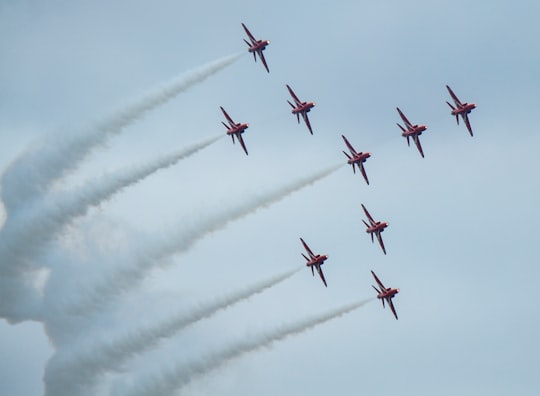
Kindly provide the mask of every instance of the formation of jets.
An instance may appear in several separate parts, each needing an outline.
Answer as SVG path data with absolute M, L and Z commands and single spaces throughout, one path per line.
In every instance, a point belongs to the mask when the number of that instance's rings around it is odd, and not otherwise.
M 422 133 L 427 130 L 427 125 L 412 124 L 398 106 L 397 111 L 404 125 L 397 123 L 409 146 L 411 138 L 423 159 L 424 153 L 419 138 Z M 357 151 L 344 135 L 341 136 L 348 150 L 343 152 L 347 158 L 347 163 L 352 166 L 354 174 L 357 167 L 365 181 L 369 186 L 369 181 L 364 164 L 371 156 L 370 152 Z M 451 115 L 456 117 L 457 125 L 461 116 L 470 135 L 474 136 L 472 130 L 468 116 L 476 106 L 474 103 L 461 102 L 450 87 L 445 85 L 454 103 L 446 102 L 451 107 Z M 312 136 L 314 134 L 308 116 L 311 109 L 315 106 L 314 102 L 301 101 L 287 83 L 286 87 L 294 102 L 287 100 L 292 109 L 291 113 L 295 115 L 299 124 L 301 116 Z M 301 253 L 306 261 L 306 266 L 310 268 L 314 277 L 315 269 L 326 288 L 327 283 L 321 267 L 328 258 L 327 254 L 315 254 L 302 238 L 299 238 L 307 254 Z M 376 238 L 385 256 L 386 251 L 381 234 L 388 227 L 389 223 L 384 221 L 375 221 L 365 206 L 361 204 L 368 221 L 362 220 L 366 228 L 366 233 L 370 234 L 372 242 Z M 266 70 L 269 74 L 269 69 L 263 52 L 271 41 L 256 39 L 242 22 L 243 28 L 249 39 L 244 41 L 248 46 L 248 51 L 252 54 L 256 63 L 258 56 Z M 371 272 L 378 286 L 371 286 L 377 291 L 377 299 L 381 300 L 384 309 L 386 302 L 396 319 L 399 319 L 392 300 L 400 290 L 396 288 L 385 287 L 375 273 Z M 222 122 L 227 129 L 227 134 L 231 136 L 234 144 L 236 137 L 247 156 L 248 152 L 242 136 L 249 124 L 234 122 L 222 107 L 220 107 L 228 123 Z

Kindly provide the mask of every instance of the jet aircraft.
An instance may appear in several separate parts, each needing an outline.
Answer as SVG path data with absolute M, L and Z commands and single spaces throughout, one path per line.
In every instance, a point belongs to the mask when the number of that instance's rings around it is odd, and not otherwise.
M 244 42 L 249 46 L 248 51 L 253 54 L 254 59 L 256 63 L 256 55 L 258 55 L 268 73 L 269 69 L 265 60 L 263 52 L 266 48 L 266 46 L 271 42 L 268 40 L 258 40 L 253 36 L 243 22 L 242 24 L 244 29 L 250 40 L 250 42 L 244 39 Z
M 402 136 L 406 137 L 408 145 L 410 145 L 410 141 L 409 138 L 412 138 L 416 145 L 422 157 L 425 157 L 420 143 L 419 137 L 427 128 L 428 126 L 415 124 L 415 125 L 411 124 L 404 114 L 403 114 L 399 108 L 396 108 L 399 114 L 404 123 L 406 128 L 397 123 L 398 127 L 402 130 Z
M 381 300 L 384 309 L 385 306 L 385 299 L 388 304 L 397 321 L 398 317 L 392 300 L 399 291 L 399 288 L 386 288 L 379 279 L 373 271 L 370 271 L 378 284 L 379 288 L 372 286 L 377 292 L 377 298 Z
M 287 101 L 293 109 L 291 113 L 297 116 L 298 123 L 300 123 L 300 114 L 304 120 L 309 131 L 313 136 L 313 132 L 309 120 L 307 113 L 315 106 L 315 102 L 310 102 L 300 101 L 289 85 L 286 85 L 287 88 L 295 103 L 295 105 L 289 101 Z
M 388 222 L 375 221 L 366 208 L 362 203 L 361 205 L 369 221 L 369 224 L 362 219 L 363 222 L 366 226 L 366 233 L 370 233 L 372 242 L 374 241 L 374 235 L 376 236 L 379 243 L 382 249 L 384 254 L 386 254 L 385 246 L 384 245 L 381 234 L 384 230 L 389 224 Z
M 468 114 L 477 106 L 473 103 L 466 103 L 468 102 L 463 103 L 459 100 L 450 87 L 447 84 L 446 87 L 450 94 L 455 104 L 455 107 L 447 101 L 446 103 L 452 108 L 451 115 L 455 116 L 457 124 L 459 125 L 459 116 L 461 116 L 471 136 L 473 136 L 472 129 L 468 118 Z
M 241 134 L 248 128 L 248 123 L 235 123 L 221 105 L 220 108 L 229 123 L 229 126 L 223 122 L 222 123 L 227 129 L 227 135 L 231 136 L 233 143 L 235 143 L 235 135 L 238 140 L 246 155 L 248 155 L 248 152 L 244 142 Z
M 342 137 L 350 152 L 350 155 L 344 151 L 343 152 L 348 159 L 347 163 L 352 166 L 353 171 L 355 174 L 355 165 L 358 167 L 364 178 L 367 184 L 369 185 L 369 181 L 363 164 L 372 154 L 368 152 L 357 152 L 352 146 L 343 134 Z
M 305 249 L 309 256 L 309 257 L 301 253 L 306 260 L 306 266 L 310 267 L 312 271 L 312 275 L 314 275 L 314 267 L 316 268 L 319 275 L 326 288 L 327 284 L 321 267 L 326 259 L 328 259 L 328 255 L 314 254 L 302 238 L 300 239 Z

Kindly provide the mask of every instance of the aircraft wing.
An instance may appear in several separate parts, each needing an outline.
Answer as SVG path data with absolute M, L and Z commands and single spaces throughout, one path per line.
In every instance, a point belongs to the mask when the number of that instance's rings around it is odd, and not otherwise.
M 446 84 L 447 89 L 455 103 L 457 107 L 461 107 L 462 105 L 462 103 L 460 101 L 449 86 L 447 85 Z
M 359 167 L 362 174 L 367 184 L 369 185 L 369 181 L 364 167 L 362 163 L 357 163 L 358 167 Z
M 400 116 L 405 124 L 408 130 L 412 128 L 412 125 L 406 117 L 401 111 L 399 108 L 396 108 Z M 399 124 L 398 125 L 399 127 Z
M 315 256 L 314 254 L 309 247 L 301 237 L 300 239 L 305 249 L 308 253 L 310 256 L 310 258 L 314 258 Z
M 268 73 L 269 73 L 269 69 L 267 64 L 263 53 L 262 50 L 257 50 L 257 54 L 258 54 L 264 66 Z
M 385 247 L 383 242 L 382 237 L 380 232 L 376 232 L 376 235 L 379 243 L 382 249 L 384 254 L 386 255 L 386 252 Z
M 424 154 L 422 148 L 419 138 L 420 137 L 416 134 L 415 133 L 412 137 L 422 157 L 424 158 Z
M 309 120 L 308 116 L 306 112 L 302 112 L 302 116 L 311 135 L 312 134 L 313 136 L 313 133 Z
M 220 108 L 222 111 L 224 115 L 229 122 L 232 127 L 233 125 L 234 127 L 235 123 L 232 119 L 224 109 L 224 108 L 220 106 Z
M 391 298 L 388 298 L 387 300 L 388 304 L 390 307 L 390 308 L 396 319 L 397 320 L 398 318 L 393 302 Z
M 376 223 L 363 204 L 361 204 L 362 207 L 365 213 L 369 220 L 372 225 Z
M 241 146 L 246 154 L 247 156 L 248 154 L 248 152 L 243 139 L 241 133 L 238 133 L 237 136 L 239 142 Z
M 250 39 L 253 45 L 254 44 L 255 44 L 257 40 L 254 37 L 250 32 L 246 26 L 245 26 L 243 22 L 242 25 L 246 33 Z
M 327 284 L 321 267 L 320 266 L 319 264 L 317 267 L 317 270 L 322 281 L 325 286 L 326 288 L 327 286 Z
M 462 116 L 463 119 L 469 132 L 472 137 L 473 135 L 473 134 L 469 119 L 467 114 L 465 113 L 463 113 Z
M 343 134 L 342 137 L 350 152 L 353 156 L 356 156 L 358 153 L 356 151 L 349 142 Z
M 385 286 L 382 283 L 373 271 L 371 269 L 371 272 L 376 281 L 379 286 L 381 290 L 386 290 Z
M 290 94 L 294 100 L 297 106 L 301 104 L 302 103 L 299 99 L 295 94 L 289 85 L 286 85 Z

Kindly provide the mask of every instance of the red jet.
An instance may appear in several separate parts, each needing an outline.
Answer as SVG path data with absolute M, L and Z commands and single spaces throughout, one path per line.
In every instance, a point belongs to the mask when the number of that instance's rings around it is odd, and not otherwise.
M 256 55 L 258 55 L 268 73 L 269 69 L 265 59 L 263 53 L 266 47 L 270 42 L 269 40 L 259 40 L 255 39 L 246 26 L 242 22 L 242 25 L 251 42 L 251 43 L 244 39 L 244 41 L 249 47 L 248 51 L 253 53 L 254 59 L 256 63 Z
M 468 130 L 471 136 L 473 136 L 472 129 L 468 118 L 468 114 L 477 106 L 473 103 L 461 103 L 460 101 L 448 85 L 446 85 L 446 89 L 447 88 L 454 102 L 456 107 L 448 102 L 446 102 L 452 110 L 450 114 L 456 117 L 457 124 L 459 125 L 459 118 L 460 114 L 465 123 Z
M 348 159 L 347 163 L 352 166 L 353 171 L 355 174 L 355 165 L 358 167 L 364 178 L 367 184 L 369 185 L 369 181 L 363 165 L 363 164 L 372 154 L 368 152 L 357 152 L 348 141 L 343 134 L 342 137 L 350 152 L 350 155 L 343 151 Z
M 230 135 L 234 145 L 235 141 L 235 135 L 238 140 L 246 155 L 248 155 L 248 152 L 244 143 L 243 139 L 241 135 L 248 127 L 248 123 L 235 123 L 223 108 L 224 107 L 220 107 L 223 113 L 229 123 L 229 126 L 223 122 L 222 123 L 227 129 L 227 135 Z
M 406 129 L 397 122 L 398 127 L 402 130 L 402 137 L 406 137 L 408 145 L 410 145 L 410 141 L 409 138 L 412 138 L 416 145 L 422 157 L 425 157 L 420 143 L 419 137 L 427 128 L 428 126 L 415 124 L 415 125 L 411 124 L 406 117 L 398 107 L 397 110 L 405 125 L 407 129 Z
M 389 224 L 388 222 L 374 221 L 374 220 L 363 204 L 361 204 L 364 211 L 369 221 L 369 224 L 362 219 L 363 223 L 367 226 L 366 232 L 371 235 L 372 243 L 374 240 L 374 234 L 376 236 L 384 254 L 386 254 L 386 252 L 382 238 L 381 234 L 384 230 Z
M 371 286 L 378 292 L 377 298 L 382 300 L 383 309 L 385 306 L 385 299 L 388 304 L 397 321 L 398 317 L 395 308 L 393 304 L 392 300 L 399 291 L 399 289 L 395 288 L 386 288 L 378 278 L 375 273 L 371 271 L 379 287 Z
M 313 133 L 308 117 L 307 113 L 315 106 L 315 102 L 310 102 L 300 101 L 293 91 L 289 85 L 286 85 L 287 89 L 294 100 L 295 104 L 294 104 L 289 101 L 287 101 L 293 109 L 291 112 L 297 116 L 298 123 L 300 123 L 300 114 L 304 120 L 309 131 L 313 136 Z
M 327 284 L 321 267 L 326 259 L 328 259 L 328 255 L 323 255 L 317 254 L 315 255 L 301 237 L 300 239 L 309 256 L 309 258 L 302 253 L 302 255 L 306 260 L 306 266 L 311 267 L 312 273 L 314 276 L 314 267 L 316 268 L 319 275 L 326 288 Z

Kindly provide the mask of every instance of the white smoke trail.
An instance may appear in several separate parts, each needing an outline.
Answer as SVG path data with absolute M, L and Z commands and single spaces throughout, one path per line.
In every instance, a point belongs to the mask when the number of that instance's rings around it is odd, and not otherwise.
M 142 250 L 135 251 L 133 257 L 128 260 L 131 266 L 117 269 L 91 290 L 89 294 L 70 307 L 68 311 L 73 314 L 87 315 L 92 308 L 99 307 L 119 293 L 135 286 L 152 269 L 157 266 L 162 266 L 168 263 L 163 259 L 172 255 L 185 252 L 192 248 L 195 243 L 212 233 L 224 228 L 230 223 L 252 214 L 258 210 L 269 206 L 282 200 L 295 192 L 313 184 L 337 171 L 344 164 L 339 164 L 327 168 L 303 178 L 294 181 L 266 194 L 251 199 L 212 217 L 207 218 L 191 229 L 174 233 L 165 240 L 150 247 L 141 247 Z
M 240 53 L 224 57 L 189 71 L 167 82 L 148 92 L 87 130 L 86 132 L 73 136 L 73 134 L 52 137 L 52 143 L 50 136 L 46 141 L 23 154 L 11 164 L 1 178 L 1 192 L 8 214 L 13 211 L 43 194 L 53 182 L 60 179 L 75 168 L 92 150 L 101 145 L 110 137 L 120 132 L 150 111 L 165 103 L 185 91 L 238 60 L 245 53 Z
M 4 227 L 0 240 L 0 255 L 4 264 L 0 270 L 22 270 L 27 269 L 31 261 L 38 255 L 44 244 L 48 242 L 58 234 L 66 224 L 76 217 L 86 214 L 89 209 L 102 203 L 124 189 L 139 182 L 159 170 L 167 168 L 205 148 L 224 136 L 219 135 L 157 159 L 143 165 L 86 183 L 82 187 L 72 192 L 64 193 L 59 197 L 47 198 L 33 211 L 32 215 L 18 216 L 16 221 L 9 222 L 9 226 Z
M 262 334 L 251 339 L 243 340 L 233 344 L 221 351 L 210 354 L 203 358 L 198 359 L 186 365 L 176 365 L 158 375 L 138 376 L 133 385 L 121 393 L 122 395 L 139 396 L 169 395 L 186 385 L 193 380 L 206 374 L 211 371 L 219 368 L 227 363 L 248 353 L 257 351 L 270 346 L 274 343 L 288 337 L 302 333 L 310 329 L 355 310 L 374 299 L 371 299 L 355 302 L 314 317 L 291 324 L 282 326 L 270 332 Z
M 63 392 L 72 396 L 89 393 L 99 376 L 107 372 L 119 371 L 124 363 L 129 359 L 156 346 L 160 340 L 173 336 L 187 326 L 214 314 L 264 291 L 286 280 L 304 267 L 300 267 L 286 272 L 256 284 L 250 287 L 221 298 L 212 303 L 204 304 L 187 314 L 177 315 L 150 327 L 138 330 L 132 334 L 124 335 L 116 340 L 108 340 L 89 346 L 85 340 L 83 350 L 72 349 L 64 356 L 56 355 L 49 361 L 45 375 L 46 395 L 57 395 Z
M 47 244 L 55 238 L 63 229 L 66 225 L 76 217 L 84 215 L 92 207 L 100 204 L 122 190 L 138 182 L 159 170 L 169 167 L 210 145 L 225 135 L 219 135 L 155 160 L 144 165 L 121 172 L 106 178 L 101 178 L 91 183 L 87 183 L 77 191 L 70 193 L 65 193 L 59 198 L 46 198 L 34 205 L 33 210 L 21 212 L 9 218 L 4 227 L 0 232 L 0 275 L 7 277 L 14 282 L 21 273 L 37 268 L 36 259 L 43 251 Z M 28 295 L 28 288 L 17 288 L 11 287 L 0 289 L 0 317 L 14 318 L 13 308 Z

